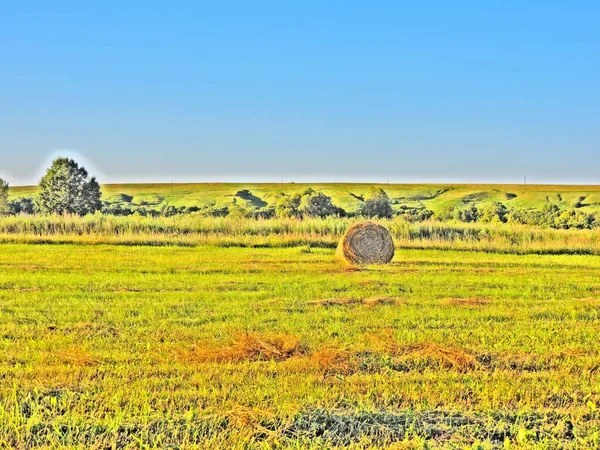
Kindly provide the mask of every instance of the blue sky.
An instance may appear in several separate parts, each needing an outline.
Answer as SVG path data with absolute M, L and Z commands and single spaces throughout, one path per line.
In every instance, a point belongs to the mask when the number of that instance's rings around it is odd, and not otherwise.
M 600 183 L 600 4 L 596 1 L 531 1 L 315 2 L 104 2 L 3 2 L 0 11 L 0 174 L 14 185 L 35 183 L 53 155 L 75 155 L 104 182 L 181 181 L 281 181 L 522 182 L 524 174 L 533 183 Z

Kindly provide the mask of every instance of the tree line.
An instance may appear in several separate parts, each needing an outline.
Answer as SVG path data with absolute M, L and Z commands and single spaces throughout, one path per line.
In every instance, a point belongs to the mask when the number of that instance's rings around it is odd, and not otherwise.
M 436 214 L 425 207 L 417 208 L 404 205 L 394 205 L 387 194 L 382 188 L 374 188 L 363 197 L 357 197 L 361 202 L 357 211 L 349 212 L 334 204 L 331 197 L 310 188 L 300 193 L 289 195 L 282 194 L 274 205 L 250 206 L 246 200 L 254 196 L 247 189 L 240 191 L 229 205 L 218 205 L 214 202 L 203 206 L 180 207 L 167 204 L 157 207 L 145 205 L 122 205 L 101 201 L 101 189 L 97 180 L 75 161 L 68 158 L 56 158 L 40 181 L 38 194 L 31 198 L 27 196 L 8 201 L 9 184 L 0 178 L 0 215 L 34 214 L 83 215 L 98 213 L 121 216 L 136 215 L 156 217 L 168 217 L 176 215 L 197 213 L 203 215 L 248 218 L 297 218 L 358 216 L 368 218 L 384 218 L 401 217 L 411 222 L 424 221 L 432 218 L 443 221 L 452 220 L 470 223 L 511 223 L 563 229 L 590 229 L 600 227 L 600 213 L 592 214 L 577 208 L 566 208 L 559 204 L 548 202 L 540 209 L 511 208 L 500 202 L 477 204 L 471 203 Z

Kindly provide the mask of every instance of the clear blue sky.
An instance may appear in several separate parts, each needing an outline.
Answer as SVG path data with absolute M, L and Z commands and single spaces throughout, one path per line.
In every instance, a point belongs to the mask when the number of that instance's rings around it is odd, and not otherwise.
M 104 182 L 137 181 L 285 181 L 327 180 L 412 182 L 416 181 L 521 182 L 525 174 L 531 182 L 600 183 L 600 5 L 599 1 L 530 0 L 370 2 L 327 1 L 279 2 L 138 2 L 134 1 L 68 2 L 59 1 L 3 2 L 0 11 L 0 174 L 13 184 L 36 183 L 44 166 L 54 154 L 78 155 Z

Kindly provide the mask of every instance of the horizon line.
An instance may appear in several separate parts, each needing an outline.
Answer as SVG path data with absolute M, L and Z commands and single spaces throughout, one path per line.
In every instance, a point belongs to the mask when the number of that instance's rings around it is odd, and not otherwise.
M 274 185 L 308 185 L 312 184 L 319 185 L 364 185 L 397 186 L 422 185 L 420 186 L 435 185 L 442 186 L 447 185 L 470 186 L 476 185 L 499 186 L 562 186 L 585 187 L 600 187 L 600 183 L 587 183 L 551 182 L 531 183 L 491 182 L 439 181 L 396 182 L 366 181 L 286 181 L 282 182 L 270 181 L 174 181 L 170 182 L 166 181 L 149 182 L 145 181 L 136 181 L 134 182 L 118 182 L 100 183 L 100 186 L 144 185 L 209 185 Z M 38 187 L 38 184 L 18 184 L 16 185 L 10 185 L 9 189 L 16 188 L 31 188 Z

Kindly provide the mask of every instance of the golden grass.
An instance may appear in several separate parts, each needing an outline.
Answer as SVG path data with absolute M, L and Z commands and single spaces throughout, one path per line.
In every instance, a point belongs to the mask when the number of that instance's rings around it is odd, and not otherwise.
M 304 354 L 306 350 L 297 336 L 280 333 L 268 333 L 245 332 L 234 334 L 231 343 L 225 345 L 206 342 L 194 345 L 190 351 L 178 350 L 179 359 L 191 362 L 237 362 L 246 360 L 250 361 L 271 360 L 279 361 Z

